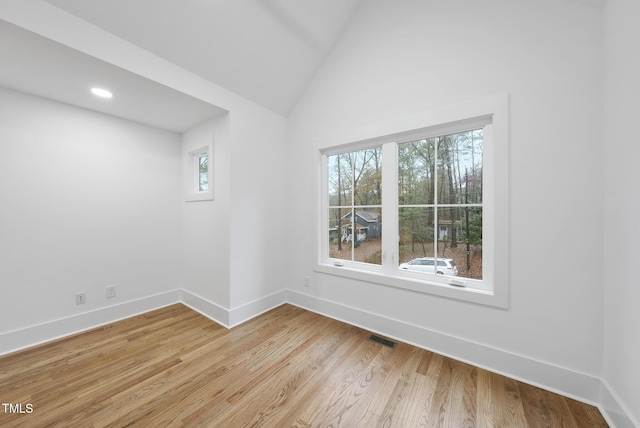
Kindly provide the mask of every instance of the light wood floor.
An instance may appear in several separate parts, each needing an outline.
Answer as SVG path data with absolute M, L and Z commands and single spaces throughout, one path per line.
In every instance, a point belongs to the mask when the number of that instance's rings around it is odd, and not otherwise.
M 0 412 L 0 427 L 130 427 L 199 426 L 222 427 L 456 427 L 603 427 L 607 425 L 596 408 L 496 374 L 402 343 L 391 349 L 367 340 L 369 332 L 286 304 L 240 326 L 227 330 L 181 304 L 165 308 L 0 358 L 0 399 L 1 403 L 22 404 L 22 414 Z M 27 403 L 32 404 L 32 413 L 27 413 Z

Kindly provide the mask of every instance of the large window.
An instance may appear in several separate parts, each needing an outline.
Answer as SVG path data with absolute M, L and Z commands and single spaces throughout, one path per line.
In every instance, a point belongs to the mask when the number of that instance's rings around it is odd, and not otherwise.
M 318 146 L 320 159 L 320 213 L 318 270 L 325 272 L 412 290 L 505 307 L 507 303 L 506 288 L 508 269 L 507 238 L 508 159 L 507 152 L 506 97 L 475 102 L 408 121 L 408 123 L 428 123 L 425 127 L 404 129 L 392 134 L 353 141 L 345 141 L 335 137 Z M 382 128 L 398 129 L 398 124 L 383 124 Z

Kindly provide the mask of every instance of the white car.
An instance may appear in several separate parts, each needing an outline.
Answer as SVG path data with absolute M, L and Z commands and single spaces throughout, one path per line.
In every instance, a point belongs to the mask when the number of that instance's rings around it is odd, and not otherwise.
M 405 263 L 400 264 L 399 269 L 429 273 L 435 273 L 444 275 L 457 276 L 458 272 L 457 267 L 453 259 L 447 258 L 437 258 L 437 271 L 435 264 L 436 259 L 432 257 L 424 257 L 422 258 L 417 258 Z

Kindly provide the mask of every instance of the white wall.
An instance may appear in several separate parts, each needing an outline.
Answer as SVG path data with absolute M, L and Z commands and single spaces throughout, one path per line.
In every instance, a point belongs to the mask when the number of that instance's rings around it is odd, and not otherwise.
M 640 14 L 640 3 L 634 0 L 609 0 L 604 12 L 605 44 L 605 116 L 604 139 L 605 193 L 604 241 L 605 245 L 604 318 L 604 379 L 611 392 L 635 420 L 636 426 L 640 426 L 640 315 L 640 292 L 637 267 L 640 259 L 640 225 L 638 221 L 640 209 L 639 185 L 640 181 L 640 147 L 637 136 L 637 117 L 640 110 L 640 85 L 637 80 L 640 75 L 640 52 L 637 48 L 637 43 L 640 38 L 640 29 L 637 24 L 637 19 Z
M 0 333 L 20 329 L 180 288 L 179 260 L 180 254 L 180 136 L 176 134 L 6 89 L 0 87 L 0 264 L 0 282 L 2 288 Z M 107 300 L 104 289 L 109 285 L 117 285 L 117 298 Z M 74 294 L 86 291 L 87 303 L 76 307 Z
M 639 300 L 633 285 L 634 239 L 638 231 L 634 221 L 636 169 L 631 126 L 638 99 L 638 58 L 629 47 L 639 34 L 631 19 L 639 13 L 633 0 L 609 0 L 605 13 L 606 66 L 606 125 L 603 133 L 603 10 L 575 2 L 514 0 L 398 1 L 370 0 L 364 4 L 293 111 L 287 126 L 286 119 L 60 11 L 43 1 L 14 2 L 3 10 L 3 18 L 57 41 L 230 111 L 230 115 L 184 134 L 183 145 L 215 135 L 215 202 L 186 204 L 180 194 L 180 136 L 5 90 L 0 98 L 0 233 L 1 333 L 105 306 L 104 287 L 115 282 L 119 299 L 146 298 L 181 286 L 227 313 L 224 321 L 230 325 L 282 301 L 284 288 L 290 287 L 292 299 L 336 309 L 352 321 L 381 321 L 370 326 L 422 344 L 433 338 L 433 347 L 462 344 L 455 356 L 475 360 L 465 343 L 489 356 L 512 355 L 512 361 L 532 364 L 493 367 L 526 380 L 541 380 L 527 371 L 538 363 L 554 385 L 554 374 L 576 373 L 575 380 L 600 378 L 604 361 L 605 392 L 629 409 L 639 409 L 638 347 L 633 328 L 640 321 L 632 303 Z M 312 145 L 315 138 L 500 92 L 510 92 L 511 106 L 510 302 L 508 311 L 465 303 L 314 273 L 312 262 Z M 77 160 L 88 155 L 103 174 L 93 175 L 91 184 L 77 180 L 90 169 Z M 82 308 L 74 306 L 73 296 L 77 291 L 87 291 L 89 302 Z M 196 245 L 199 224 L 207 238 Z M 620 224 L 624 226 L 627 239 L 618 241 Z M 303 287 L 303 277 L 311 276 L 311 288 Z M 604 258 L 607 281 L 598 262 Z
M 206 244 L 197 257 L 223 257 L 214 261 L 212 266 L 191 270 L 193 259 L 186 260 L 194 253 L 185 252 L 181 272 L 185 273 L 185 289 L 180 300 L 226 325 L 234 324 L 284 301 L 285 276 L 282 269 L 285 259 L 285 241 L 279 238 L 287 220 L 279 208 L 284 199 L 284 186 L 286 174 L 283 151 L 286 140 L 286 118 L 272 112 L 223 88 L 56 8 L 44 0 L 34 0 L 29 2 L 11 2 L 3 7 L 0 16 L 7 21 L 154 81 L 217 106 L 230 112 L 223 124 L 215 127 L 224 135 L 222 152 L 215 153 L 218 172 L 229 182 L 215 182 L 216 199 L 208 206 L 183 207 L 184 201 L 180 200 L 176 206 L 186 222 L 201 221 L 206 232 Z M 194 241 L 194 225 L 190 223 L 182 229 L 183 244 L 188 245 Z M 224 210 L 228 210 L 228 222 L 217 221 L 227 216 Z
M 230 187 L 231 156 L 229 136 L 229 114 L 209 121 L 184 133 L 182 137 L 182 166 L 183 194 L 180 204 L 182 211 L 182 231 L 183 289 L 224 308 L 229 308 L 230 290 L 230 261 L 229 257 L 230 227 Z M 192 157 L 188 152 L 212 144 L 210 166 L 213 172 L 212 183 L 214 200 L 187 201 L 186 188 L 192 184 L 191 167 Z
M 289 171 L 286 161 L 286 119 L 276 114 L 249 106 L 239 106 L 231 115 L 233 146 L 232 145 L 230 248 L 231 270 L 231 310 L 284 290 L 286 286 L 285 278 L 288 267 L 286 256 L 286 245 L 291 242 L 291 231 L 288 227 L 291 204 L 286 201 L 286 181 Z
M 206 144 L 213 138 L 214 201 L 183 202 L 183 268 L 185 303 L 228 326 L 234 325 L 284 301 L 285 275 L 285 250 L 288 237 L 286 227 L 287 217 L 285 177 L 287 171 L 285 161 L 286 119 L 251 103 L 239 103 L 230 113 L 191 130 L 183 135 L 183 181 L 189 181 L 186 161 L 188 152 Z
M 594 380 L 601 374 L 603 322 L 602 295 L 602 164 L 602 11 L 598 8 L 556 0 L 530 1 L 471 0 L 418 2 L 412 1 L 391 2 L 376 0 L 365 2 L 290 115 L 289 163 L 293 169 L 289 176 L 289 200 L 303 201 L 291 207 L 288 226 L 300 232 L 297 242 L 289 248 L 290 287 L 309 301 L 323 301 L 418 328 L 423 336 L 430 332 L 444 339 L 429 345 L 437 348 L 450 338 L 539 363 Z M 498 93 L 510 93 L 511 223 L 509 227 L 511 252 L 509 309 L 503 310 L 430 296 L 313 272 L 312 231 L 308 220 L 313 218 L 312 145 L 317 138 Z M 500 360 L 483 364 L 525 379 L 537 380 L 525 367 L 500 367 Z M 477 361 L 476 355 L 463 349 L 457 357 Z M 302 287 L 304 275 L 311 275 L 311 288 Z M 402 338 L 404 331 L 391 331 Z
M 229 114 L 187 132 L 183 137 L 183 158 L 188 157 L 188 152 L 206 144 L 213 137 L 213 183 L 214 201 L 183 202 L 183 268 L 185 303 L 213 318 L 224 325 L 231 326 L 284 302 L 286 230 L 285 177 L 287 171 L 285 162 L 286 118 L 249 103 L 239 103 Z

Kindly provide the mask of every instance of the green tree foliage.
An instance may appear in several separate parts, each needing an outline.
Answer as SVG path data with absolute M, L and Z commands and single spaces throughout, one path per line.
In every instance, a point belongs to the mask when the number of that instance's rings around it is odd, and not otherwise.
M 399 210 L 400 234 L 404 242 L 410 242 L 411 246 L 411 252 L 415 254 L 415 245 L 420 244 L 424 256 L 428 256 L 425 244 L 433 243 L 434 237 L 433 210 L 416 207 L 410 207 Z
M 400 229 L 401 241 L 414 247 L 417 242 L 424 247 L 424 243 L 445 239 L 449 242 L 450 247 L 455 248 L 458 242 L 469 238 L 470 243 L 481 244 L 482 228 L 482 208 L 468 206 L 482 204 L 482 130 L 473 130 L 464 132 L 400 143 L 398 147 L 398 178 Z M 466 218 L 467 209 L 471 209 L 473 214 L 469 219 L 468 232 Z
M 462 234 L 461 239 L 466 241 L 468 238 L 468 242 L 473 245 L 482 245 L 482 211 L 478 209 L 471 209 L 468 209 L 469 215 L 468 230 L 466 227 L 462 230 Z

